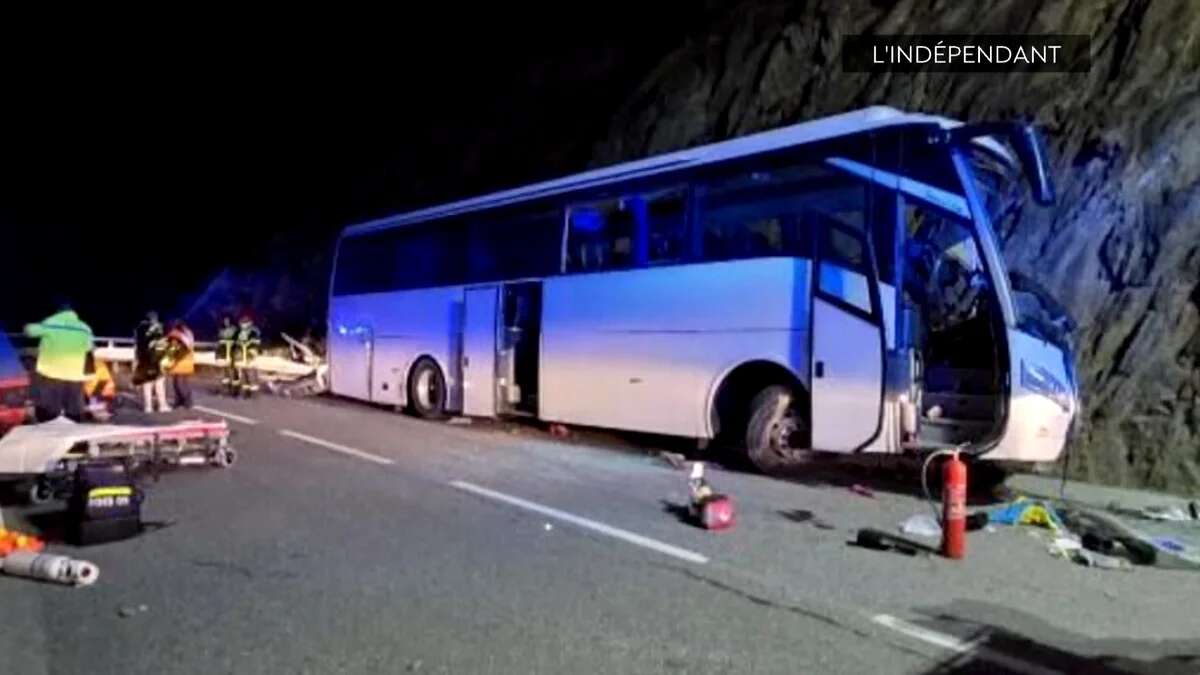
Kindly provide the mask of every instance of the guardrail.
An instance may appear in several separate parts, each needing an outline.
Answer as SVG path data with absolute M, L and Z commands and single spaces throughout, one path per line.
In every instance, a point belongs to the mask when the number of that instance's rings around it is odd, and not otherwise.
M 133 347 L 136 341 L 130 337 L 121 337 L 93 336 L 94 347 L 101 348 Z M 24 333 L 16 332 L 5 333 L 15 344 L 32 343 L 35 339 L 27 337 Z M 217 346 L 217 342 L 196 341 L 194 345 L 196 349 L 215 349 Z
M 276 375 L 299 377 L 311 374 L 319 365 L 315 363 L 301 363 L 287 357 L 272 353 L 262 353 L 250 365 L 258 370 Z M 94 340 L 95 356 L 114 365 L 121 363 L 131 364 L 134 359 L 134 338 L 96 336 Z M 195 347 L 195 362 L 198 367 L 223 367 L 226 365 L 217 361 L 215 350 L 217 342 L 196 342 Z M 20 345 L 18 349 L 22 356 L 31 359 L 36 356 L 36 346 L 35 341 L 21 333 L 5 333 Z

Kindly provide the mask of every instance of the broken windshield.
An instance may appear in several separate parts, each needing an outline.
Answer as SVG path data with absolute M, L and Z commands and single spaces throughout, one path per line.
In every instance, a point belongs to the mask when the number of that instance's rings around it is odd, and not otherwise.
M 1073 336 L 1076 326 L 1066 309 L 1042 286 L 1030 277 L 1017 271 L 1011 271 L 1009 275 L 1013 294 L 1018 329 L 1051 343 L 1068 352 L 1073 354 Z
M 973 143 L 968 154 L 971 167 L 971 175 L 993 231 L 1003 239 L 1014 231 L 1021 217 L 1023 207 L 1030 198 L 1020 167 L 1012 158 L 1003 156 L 997 149 Z M 1075 324 L 1063 306 L 1043 287 L 1027 275 L 1011 271 L 1009 277 L 1013 300 L 1014 317 L 1018 329 L 1068 350 L 1072 348 L 1071 339 Z

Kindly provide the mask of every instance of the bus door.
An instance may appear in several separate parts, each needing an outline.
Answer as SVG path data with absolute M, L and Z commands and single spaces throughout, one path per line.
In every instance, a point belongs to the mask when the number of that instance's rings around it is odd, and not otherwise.
M 853 452 L 873 441 L 881 428 L 884 378 L 884 331 L 876 267 L 864 233 L 828 217 L 820 217 L 815 226 L 817 243 L 812 287 L 811 322 L 811 437 L 813 450 Z
M 497 317 L 499 290 L 497 286 L 467 288 L 464 292 L 461 349 L 461 374 L 463 410 L 465 415 L 492 417 L 497 413 L 495 388 L 497 344 Z
M 505 284 L 502 291 L 497 369 L 498 412 L 513 415 L 537 415 L 538 403 L 542 285 L 539 280 Z
M 339 323 L 333 326 L 330 332 L 330 361 L 331 389 L 337 394 L 363 400 L 371 400 L 373 395 L 372 370 L 374 358 L 375 344 L 373 329 L 368 325 L 362 324 L 344 325 Z

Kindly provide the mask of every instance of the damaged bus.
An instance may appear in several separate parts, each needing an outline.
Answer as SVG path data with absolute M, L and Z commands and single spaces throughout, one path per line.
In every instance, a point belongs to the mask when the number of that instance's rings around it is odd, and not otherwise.
M 420 416 L 531 416 L 550 422 L 721 440 L 744 450 L 753 463 L 768 473 L 824 453 L 913 453 L 956 445 L 978 461 L 1041 462 L 1060 456 L 1079 406 L 1069 317 L 1037 284 L 1007 272 L 992 224 L 1004 204 L 1050 204 L 1055 197 L 1044 146 L 1033 127 L 1019 123 L 965 124 L 944 118 L 875 107 L 348 227 L 337 242 L 328 319 L 332 392 L 346 397 L 407 408 Z

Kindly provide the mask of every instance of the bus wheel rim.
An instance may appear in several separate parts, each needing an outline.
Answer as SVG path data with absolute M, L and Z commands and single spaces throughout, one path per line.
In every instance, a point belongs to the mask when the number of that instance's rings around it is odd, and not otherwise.
M 786 455 L 788 451 L 794 449 L 793 440 L 803 430 L 795 411 L 788 410 L 773 426 L 770 438 L 770 448 L 777 453 Z
M 426 369 L 419 373 L 416 390 L 419 406 L 425 410 L 432 410 L 435 406 L 437 388 L 437 383 L 432 370 Z

